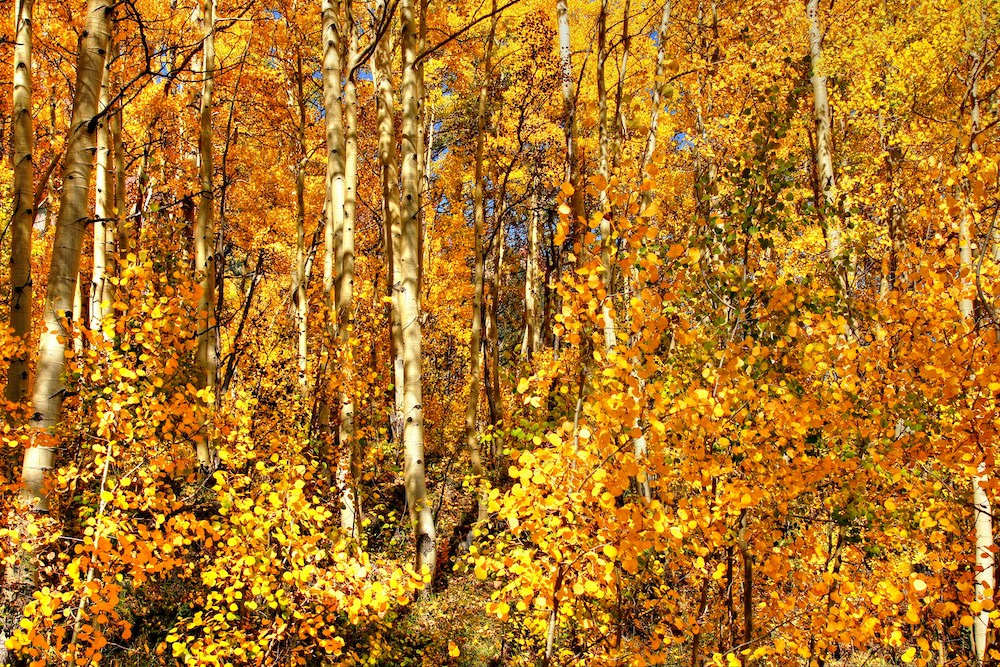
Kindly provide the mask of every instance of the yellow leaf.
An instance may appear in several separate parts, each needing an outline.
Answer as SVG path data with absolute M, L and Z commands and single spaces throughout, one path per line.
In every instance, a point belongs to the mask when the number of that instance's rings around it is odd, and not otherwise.
M 916 647 L 911 647 L 902 654 L 901 658 L 902 662 L 907 664 L 911 663 L 914 659 L 916 655 Z
M 454 641 L 449 640 L 449 647 L 448 652 L 450 657 L 457 657 L 460 655 L 460 651 L 457 645 Z

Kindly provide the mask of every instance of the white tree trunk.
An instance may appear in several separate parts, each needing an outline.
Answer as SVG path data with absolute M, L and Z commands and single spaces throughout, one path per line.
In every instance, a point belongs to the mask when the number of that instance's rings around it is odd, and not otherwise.
M 391 57 L 392 48 L 390 31 L 386 31 L 376 48 L 372 65 L 378 97 L 379 156 L 382 166 L 382 179 L 386 268 L 388 275 L 390 306 L 390 336 L 394 397 L 393 412 L 390 419 L 393 441 L 402 444 L 403 368 L 403 348 L 399 292 L 402 280 L 400 263 L 401 251 L 401 210 L 398 161 L 394 120 L 394 98 Z M 380 17 L 387 9 L 383 0 L 378 5 Z
M 106 115 L 98 122 L 95 186 L 95 219 L 93 225 L 93 259 L 89 325 L 92 330 L 100 330 L 103 319 L 109 314 L 114 298 L 113 287 L 108 279 L 107 264 L 109 256 L 114 256 L 114 224 L 109 222 L 113 214 L 115 196 L 111 167 L 112 162 L 108 107 L 110 96 L 110 59 L 106 59 L 103 72 L 98 111 Z
M 818 15 L 819 0 L 808 0 L 806 7 L 809 35 L 811 75 L 810 79 L 813 91 L 815 131 L 815 158 L 818 176 L 820 194 L 824 200 L 815 202 L 820 211 L 826 239 L 828 258 L 834 275 L 837 289 L 844 295 L 847 291 L 847 259 L 844 254 L 843 242 L 836 214 L 838 194 L 833 161 L 829 101 L 827 78 L 822 71 L 822 52 L 823 34 Z
M 50 266 L 44 313 L 44 328 L 40 338 L 36 380 L 33 396 L 35 412 L 32 422 L 39 432 L 25 454 L 22 476 L 25 496 L 32 510 L 43 512 L 48 510 L 48 498 L 44 490 L 44 473 L 52 467 L 55 445 L 52 432 L 58 424 L 65 390 L 63 379 L 67 349 L 72 338 L 66 319 L 72 316 L 79 271 L 84 231 L 88 223 L 89 194 L 97 127 L 91 127 L 91 120 L 96 115 L 102 75 L 110 34 L 111 6 L 107 0 L 89 0 L 85 27 L 79 42 L 77 77 L 71 122 L 63 166 L 63 186 Z
M 31 265 L 32 228 L 34 219 L 33 154 L 34 141 L 32 111 L 32 42 L 33 0 L 16 0 L 14 9 L 15 35 L 13 84 L 12 141 L 13 188 L 12 195 L 14 203 L 11 224 L 12 233 L 10 267 L 11 296 L 10 301 L 9 324 L 21 344 L 19 350 L 11 360 L 8 370 L 5 397 L 10 402 L 21 402 L 27 397 L 29 373 L 27 346 L 31 334 L 32 288 Z
M 415 532 L 416 556 L 415 566 L 419 572 L 425 567 L 433 580 L 436 561 L 436 539 L 434 522 L 425 480 L 421 370 L 421 326 L 418 300 L 420 245 L 418 138 L 419 120 L 419 88 L 416 67 L 416 18 L 414 14 L 414 0 L 402 0 L 400 7 L 402 30 L 402 168 L 401 191 L 402 213 L 401 258 L 402 280 L 401 322 L 403 331 L 404 377 L 404 477 L 411 522 Z
M 343 480 L 341 484 L 341 525 L 351 536 L 357 536 L 360 520 L 358 490 L 361 474 L 361 454 L 354 427 L 353 373 L 354 363 L 351 342 L 353 315 L 353 290 L 355 255 L 355 219 L 358 175 L 357 124 L 357 94 L 355 76 L 350 73 L 355 67 L 358 56 L 358 39 L 353 17 L 353 1 L 345 0 L 348 49 L 347 65 L 349 73 L 344 89 L 345 161 L 345 193 L 341 241 L 338 250 L 337 303 L 338 339 L 341 356 L 341 377 L 339 440 L 343 453 L 339 467 Z
M 201 68 L 202 90 L 200 113 L 199 153 L 200 195 L 194 233 L 196 270 L 200 275 L 200 293 L 198 306 L 197 339 L 197 360 L 200 373 L 199 388 L 214 395 L 217 382 L 217 337 L 218 333 L 215 310 L 216 270 L 213 204 L 213 145 L 212 114 L 215 68 L 215 0 L 202 0 L 201 19 L 203 34 L 203 52 Z M 197 445 L 198 463 L 204 472 L 214 468 L 215 454 L 210 435 L 205 431 Z

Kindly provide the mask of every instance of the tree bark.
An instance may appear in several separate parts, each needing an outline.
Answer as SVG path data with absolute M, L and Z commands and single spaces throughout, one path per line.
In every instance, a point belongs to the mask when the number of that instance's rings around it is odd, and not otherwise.
M 995 562 L 992 509 L 987 491 L 990 481 L 985 460 L 980 462 L 972 481 L 975 543 L 975 600 L 982 601 L 994 599 L 995 579 Z M 959 304 L 960 313 L 970 330 L 974 330 L 976 326 L 973 300 L 975 273 L 973 262 L 973 223 L 970 203 L 963 194 L 964 199 L 959 227 L 960 261 L 960 270 L 962 293 Z M 972 54 L 967 94 L 970 101 L 970 127 L 969 152 L 974 153 L 978 151 L 976 138 L 979 131 L 980 119 L 980 105 L 978 87 L 978 74 L 980 70 L 980 54 L 976 50 Z M 972 628 L 974 663 L 979 667 L 986 663 L 990 624 L 990 611 L 985 604 L 983 609 L 975 615 Z M 986 239 L 983 246 L 988 246 L 990 239 Z
M 829 101 L 827 78 L 822 72 L 822 51 L 823 35 L 818 14 L 818 0 L 808 0 L 806 6 L 809 29 L 810 61 L 811 69 L 810 80 L 813 90 L 815 133 L 816 137 L 815 156 L 820 190 L 823 200 L 815 202 L 825 233 L 828 257 L 835 280 L 835 285 L 842 295 L 847 294 L 847 259 L 844 253 L 841 231 L 835 216 L 838 195 L 833 161 Z
M 573 82 L 572 57 L 567 0 L 557 0 L 556 6 L 564 114 L 564 129 L 566 148 L 566 181 L 573 186 L 574 191 L 571 197 L 571 206 L 574 218 L 572 225 L 575 228 L 585 216 L 583 191 L 580 186 L 580 178 L 577 139 L 575 94 Z
M 336 277 L 340 271 L 337 262 L 344 221 L 344 205 L 346 196 L 343 115 L 342 57 L 343 49 L 343 37 L 341 29 L 340 0 L 322 0 L 323 41 L 323 89 L 326 118 L 327 164 L 327 178 L 325 212 L 326 216 L 324 270 L 324 289 L 326 296 L 327 327 L 324 360 L 320 378 L 324 383 L 333 352 L 331 347 L 337 338 L 337 316 Z M 321 388 L 319 414 L 320 430 L 325 441 L 329 436 L 330 412 L 329 398 L 325 390 Z M 324 443 L 324 457 L 330 465 L 329 454 Z
M 647 178 L 647 167 L 651 164 L 657 145 L 658 122 L 661 111 L 663 94 L 667 67 L 665 39 L 670 23 L 672 4 L 672 0 L 665 0 L 657 33 L 657 51 L 655 75 L 651 93 L 651 112 L 647 135 L 646 145 L 642 156 L 640 170 L 640 178 Z M 651 186 L 642 190 L 642 209 L 647 208 L 652 202 L 654 190 Z
M 305 137 L 306 123 L 306 102 L 303 84 L 304 75 L 303 71 L 301 49 L 296 49 L 296 63 L 295 100 L 298 115 L 297 138 L 299 158 L 296 168 L 296 251 L 292 280 L 295 311 L 297 364 L 299 376 L 298 380 L 300 392 L 303 397 L 307 396 L 308 329 L 308 306 L 306 278 L 305 213 L 305 175 L 308 156 Z
M 527 255 L 525 271 L 525 325 L 524 338 L 522 346 L 522 357 L 529 362 L 540 347 L 540 338 L 541 322 L 539 304 L 539 246 L 538 229 L 540 222 L 538 184 L 536 179 L 531 201 L 531 210 L 527 220 L 528 227 L 527 234 Z
M 24 484 L 23 493 L 30 509 L 39 512 L 48 511 L 48 497 L 45 491 L 45 472 L 52 468 L 55 449 L 53 432 L 59 421 L 65 390 L 63 379 L 67 351 L 72 337 L 67 319 L 72 316 L 79 271 L 84 230 L 89 221 L 88 206 L 97 128 L 92 122 L 97 110 L 102 75 L 110 34 L 112 7 L 107 0 L 89 0 L 85 29 L 79 38 L 77 75 L 72 117 L 63 165 L 63 186 L 51 261 L 44 313 L 44 328 L 39 340 L 37 372 L 33 398 L 35 413 L 32 423 L 37 430 L 36 436 L 25 453 L 22 478 Z
M 197 355 L 199 374 L 199 389 L 204 390 L 206 402 L 215 398 L 217 379 L 217 327 L 215 307 L 216 281 L 216 269 L 213 202 L 213 146 L 212 115 L 215 69 L 215 0 L 202 0 L 200 19 L 203 35 L 201 71 L 202 89 L 200 112 L 199 157 L 200 195 L 194 233 L 196 270 L 200 276 L 197 330 Z M 207 431 L 197 445 L 197 455 L 202 472 L 210 471 L 214 467 L 215 451 Z
M 353 289 L 355 254 L 355 214 L 356 210 L 358 153 L 357 148 L 357 94 L 354 74 L 349 74 L 344 89 L 344 101 L 343 105 L 345 133 L 344 174 L 345 190 L 342 230 L 337 259 L 337 298 L 338 344 L 341 360 L 339 444 L 345 452 L 338 470 L 341 493 L 341 525 L 351 536 L 356 536 L 360 518 L 358 487 L 361 475 L 361 452 L 354 431 L 353 368 L 353 351 L 351 347 L 353 312 Z M 358 54 L 358 38 L 353 16 L 353 1 L 345 0 L 348 53 L 347 64 L 349 73 L 354 71 Z
M 392 48 L 390 31 L 387 30 L 377 46 L 373 61 L 373 73 L 377 88 L 378 104 L 379 156 L 382 167 L 382 179 L 386 266 L 388 276 L 388 293 L 390 300 L 390 337 L 393 383 L 393 408 L 390 423 L 394 442 L 402 445 L 403 421 L 402 415 L 403 397 L 403 347 L 399 292 L 402 283 L 401 266 L 401 208 L 399 182 L 399 172 L 394 121 L 394 97 L 391 58 Z M 387 10 L 385 1 L 381 0 L 378 4 L 380 16 Z
M 112 275 L 119 276 L 120 264 L 129 252 L 129 238 L 125 214 L 127 197 L 126 182 L 125 152 L 122 125 L 123 103 L 119 101 L 109 120 L 110 133 L 114 152 L 115 195 L 114 230 L 112 243 L 115 248 L 111 258 L 113 264 L 111 269 Z M 118 76 L 112 72 L 111 79 L 112 87 L 119 91 L 120 82 Z
M 414 0 L 402 0 L 400 7 L 402 30 L 402 172 L 401 185 L 402 215 L 401 266 L 402 270 L 401 313 L 404 350 L 404 477 L 411 522 L 415 531 L 416 555 L 416 570 L 426 569 L 433 581 L 435 565 L 436 545 L 435 528 L 425 480 L 421 370 L 421 326 L 418 300 L 419 260 L 420 244 L 418 138 L 419 120 L 418 77 L 415 65 L 416 55 L 416 19 L 414 15 Z
M 426 234 L 422 203 L 424 193 L 426 188 L 425 183 L 429 184 L 429 179 L 426 178 L 428 157 L 425 153 L 427 129 L 427 114 L 424 75 L 424 62 L 422 58 L 416 62 L 418 121 L 416 147 L 417 155 L 418 189 L 418 214 L 420 222 L 420 227 L 418 253 L 418 290 L 417 297 L 418 309 L 421 308 L 423 291 L 425 287 L 424 276 L 425 266 L 425 238 Z M 427 26 L 426 17 L 428 0 L 416 0 L 417 22 L 417 53 L 422 54 L 426 49 L 426 38 Z
M 611 176 L 610 169 L 610 135 L 608 125 L 608 105 L 605 75 L 605 65 L 608 57 L 607 46 L 607 0 L 602 0 L 597 26 L 598 53 L 596 70 L 599 118 L 599 173 L 603 180 L 603 185 L 599 193 L 602 216 L 599 229 L 601 238 L 601 254 L 605 295 L 602 301 L 602 314 L 605 352 L 609 351 L 616 345 L 616 334 L 611 297 L 613 281 L 612 246 L 612 228 L 609 216 L 607 190 Z
M 487 314 L 488 319 L 487 334 L 488 338 L 487 347 L 490 352 L 491 366 L 487 388 L 491 415 L 491 424 L 496 427 L 504 418 L 504 411 L 502 399 L 500 376 L 499 321 L 499 308 L 501 285 L 501 275 L 503 267 L 506 245 L 504 220 L 502 215 L 497 214 L 496 244 L 492 276 L 490 309 Z M 499 199 L 494 201 L 495 211 L 503 211 L 503 198 L 502 194 Z
M 110 94 L 110 58 L 106 58 L 102 76 L 101 90 L 98 107 L 99 112 L 105 114 L 98 123 L 95 186 L 95 219 L 93 225 L 93 259 L 89 325 L 92 330 L 99 331 L 102 327 L 101 323 L 112 310 L 114 299 L 113 287 L 108 278 L 107 266 L 108 258 L 114 254 L 114 225 L 111 221 L 115 198 L 111 168 L 113 160 L 111 156 L 112 149 L 108 124 L 110 117 L 108 113 Z M 109 41 L 109 54 L 112 47 Z
M 490 83 L 492 75 L 492 57 L 498 16 L 496 12 L 496 0 L 492 1 L 493 16 L 485 49 L 484 68 L 478 99 L 476 146 L 475 153 L 475 177 L 473 198 L 474 216 L 474 270 L 473 281 L 474 291 L 471 327 L 469 395 L 466 408 L 465 423 L 466 445 L 470 453 L 472 474 L 478 478 L 485 474 L 478 436 L 477 421 L 480 392 L 482 337 L 482 313 L 484 290 L 484 274 L 483 237 L 485 225 L 484 178 L 484 151 Z M 486 498 L 480 495 L 478 505 L 478 521 L 484 520 L 487 515 Z
M 35 213 L 33 180 L 34 176 L 33 152 L 34 140 L 32 109 L 32 60 L 33 0 L 17 0 L 14 11 L 15 31 L 12 128 L 13 205 L 10 269 L 11 295 L 10 300 L 9 323 L 20 344 L 9 365 L 4 397 L 10 402 L 19 403 L 27 397 L 29 382 L 29 358 L 27 347 L 31 332 L 32 290 L 31 261 L 32 230 Z

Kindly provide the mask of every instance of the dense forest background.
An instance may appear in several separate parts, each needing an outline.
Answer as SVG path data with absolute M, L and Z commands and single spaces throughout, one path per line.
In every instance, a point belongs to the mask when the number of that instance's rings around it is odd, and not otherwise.
M 5 0 L 0 35 L 0 142 L 12 155 L 0 168 L 0 372 L 6 380 L 0 423 L 0 663 L 19 665 L 683 665 L 1000 665 L 995 598 L 1000 257 L 998 166 L 1000 6 L 996 0 L 744 0 L 316 0 Z

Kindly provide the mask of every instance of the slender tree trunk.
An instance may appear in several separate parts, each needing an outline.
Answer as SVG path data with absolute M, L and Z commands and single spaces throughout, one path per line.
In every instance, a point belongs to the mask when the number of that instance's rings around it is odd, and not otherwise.
M 579 220 L 584 218 L 584 194 L 580 186 L 579 160 L 577 143 L 576 110 L 572 65 L 572 54 L 568 15 L 568 0 L 557 0 L 556 6 L 564 113 L 564 128 L 566 148 L 566 181 L 572 185 L 574 190 L 571 200 L 574 227 L 581 224 Z
M 670 24 L 672 5 L 672 0 L 667 0 L 664 4 L 657 34 L 657 51 L 656 66 L 651 95 L 651 111 L 646 144 L 641 160 L 640 177 L 653 176 L 647 173 L 647 169 L 651 163 L 657 146 L 658 121 L 663 103 L 662 98 L 665 86 L 665 80 L 667 67 L 666 50 L 666 37 Z M 652 202 L 654 190 L 651 186 L 642 190 L 642 208 L 647 208 Z
M 323 386 L 319 390 L 319 424 L 324 443 L 324 457 L 328 465 L 333 465 L 325 442 L 329 438 L 330 418 L 330 398 L 325 390 L 326 376 L 334 351 L 332 347 L 337 338 L 337 301 L 335 280 L 340 268 L 337 263 L 344 222 L 344 208 L 346 195 L 343 117 L 342 63 L 343 41 L 340 13 L 340 0 L 322 0 L 323 41 L 323 90 L 326 119 L 326 139 L 328 152 L 325 221 L 324 291 L 326 295 L 326 316 L 327 326 L 324 361 L 319 377 Z
M 986 461 L 981 461 L 972 480 L 975 544 L 975 600 L 984 601 L 994 599 L 995 579 L 995 563 L 992 509 L 987 490 L 990 483 L 990 476 L 986 469 Z M 961 315 L 971 330 L 975 328 L 974 299 L 970 296 L 974 293 L 975 269 L 973 262 L 973 221 L 967 196 L 962 195 L 964 200 L 959 228 L 960 260 L 960 272 L 962 284 L 962 296 L 959 303 Z M 969 78 L 968 93 L 971 121 L 969 144 L 969 153 L 978 152 L 977 138 L 980 122 L 980 105 L 978 87 L 978 75 L 980 68 L 980 53 L 973 52 Z M 985 607 L 975 616 L 972 629 L 973 639 L 973 651 L 976 665 L 981 666 L 986 663 L 990 625 L 990 611 Z M 988 238 L 979 251 L 986 252 Z
M 417 299 L 418 309 L 421 308 L 423 291 L 425 286 L 424 277 L 425 242 L 426 230 L 422 204 L 425 187 L 425 180 L 427 165 L 427 157 L 425 153 L 427 126 L 427 114 L 424 75 L 424 60 L 416 61 L 418 120 L 416 145 L 417 157 L 418 187 L 418 213 L 420 224 L 420 231 L 418 241 L 418 288 Z M 417 53 L 422 54 L 426 49 L 427 42 L 426 35 L 427 28 L 426 17 L 428 0 L 415 0 L 417 15 Z
M 810 61 L 811 69 L 810 80 L 813 91 L 815 131 L 816 138 L 815 155 L 820 191 L 824 202 L 816 202 L 826 238 L 828 259 L 835 277 L 836 286 L 842 295 L 847 294 L 847 259 L 844 254 L 841 232 L 836 218 L 837 190 L 832 151 L 831 129 L 827 78 L 822 72 L 822 51 L 823 35 L 818 14 L 819 0 L 808 0 L 806 6 L 809 29 Z
M 605 65 L 608 57 L 607 48 L 607 0 L 601 0 L 597 23 L 597 46 L 596 85 L 598 108 L 598 116 L 599 174 L 605 181 L 599 191 L 599 198 L 603 209 L 607 200 L 607 188 L 610 175 L 610 161 L 609 150 L 607 96 L 605 72 Z
M 539 350 L 540 342 L 540 331 L 541 327 L 539 301 L 539 246 L 538 229 L 540 222 L 538 184 L 536 179 L 531 201 L 531 209 L 527 222 L 528 226 L 527 235 L 527 257 L 525 271 L 525 329 L 522 347 L 522 357 L 529 362 L 534 354 Z
M 488 313 L 488 348 L 491 358 L 488 388 L 491 422 L 495 427 L 504 419 L 500 377 L 499 320 L 499 309 L 502 271 L 506 246 L 505 231 L 502 215 L 497 215 L 496 247 L 495 251 L 491 290 L 491 301 Z M 496 210 L 500 212 L 503 208 L 503 196 L 495 202 Z
M 131 246 L 138 248 L 141 240 L 143 218 L 152 194 L 152 178 L 150 174 L 150 156 L 151 148 L 148 141 L 143 149 L 143 156 L 138 169 L 136 180 L 138 191 L 132 215 L 135 223 L 127 223 L 124 228 L 126 241 L 131 236 L 132 241 L 127 241 Z
M 114 298 L 113 287 L 107 276 L 107 258 L 114 253 L 114 225 L 110 222 L 115 199 L 111 169 L 112 163 L 108 108 L 110 96 L 110 58 L 106 58 L 102 79 L 98 111 L 106 115 L 98 122 L 95 185 L 95 219 L 93 225 L 93 259 L 89 326 L 93 330 L 100 330 L 103 319 L 109 314 Z M 111 46 L 109 41 L 109 54 Z
M 416 18 L 414 14 L 414 0 L 402 0 L 400 6 L 402 29 L 402 177 L 401 181 L 402 217 L 401 261 L 402 273 L 401 310 L 404 350 L 404 476 L 411 522 L 415 531 L 416 553 L 416 570 L 426 568 L 432 581 L 435 567 L 436 539 L 432 511 L 426 488 L 425 475 L 421 373 L 421 326 L 418 299 L 418 278 L 420 222 L 419 215 L 419 181 L 417 136 L 419 123 L 418 76 L 415 66 L 416 52 Z
M 11 402 L 21 402 L 27 397 L 29 374 L 29 358 L 27 347 L 31 332 L 32 291 L 31 262 L 32 228 L 35 212 L 33 179 L 34 175 L 33 155 L 34 137 L 32 110 L 32 58 L 33 0 L 17 0 L 14 10 L 15 32 L 12 129 L 13 200 L 12 237 L 10 264 L 11 289 L 9 323 L 19 341 L 19 346 L 9 365 L 4 397 Z
M 485 225 L 484 178 L 484 154 L 490 81 L 492 76 L 492 56 L 497 23 L 496 0 L 492 1 L 493 16 L 485 49 L 484 67 L 478 102 L 473 205 L 474 209 L 474 272 L 473 281 L 474 289 L 470 346 L 470 370 L 469 391 L 465 420 L 466 445 L 470 453 L 472 474 L 477 477 L 482 477 L 484 470 L 478 437 L 477 420 L 480 390 L 482 336 L 482 314 L 484 287 L 483 237 Z M 481 495 L 478 504 L 478 520 L 483 521 L 487 515 L 486 498 Z
M 296 170 L 296 254 L 293 275 L 293 296 L 295 304 L 297 365 L 299 374 L 299 388 L 303 398 L 307 396 L 308 326 L 308 304 L 306 278 L 305 212 L 305 174 L 308 157 L 305 137 L 306 125 L 306 102 L 303 84 L 304 76 L 302 62 L 301 49 L 296 49 L 296 75 L 295 88 L 298 117 L 297 138 L 299 153 L 299 158 Z
M 625 0 L 623 11 L 622 30 L 622 54 L 618 69 L 618 80 L 616 89 L 614 123 L 615 128 L 611 168 L 612 173 L 617 174 L 625 145 L 628 138 L 628 130 L 625 115 L 624 102 L 626 79 L 632 36 L 629 31 L 631 4 L 631 0 Z M 619 212 L 613 209 L 616 218 Z
M 340 408 L 339 441 L 346 454 L 338 468 L 341 492 L 341 526 L 352 535 L 356 535 L 360 519 L 358 486 L 361 476 L 361 453 L 354 429 L 353 371 L 354 363 L 351 341 L 353 314 L 353 288 L 355 255 L 355 219 L 357 188 L 357 93 L 354 75 L 349 74 L 344 88 L 345 162 L 345 193 L 342 234 L 338 249 L 337 302 L 338 326 L 338 345 L 341 356 Z M 354 24 L 352 0 L 345 0 L 348 53 L 347 64 L 349 73 L 354 70 L 358 56 L 358 36 Z
M 123 104 L 120 100 L 109 120 L 111 139 L 114 151 L 115 195 L 114 228 L 113 239 L 114 251 L 110 259 L 113 264 L 111 271 L 113 276 L 119 275 L 121 261 L 126 257 L 129 251 L 129 238 L 125 214 L 127 203 L 125 152 L 122 125 Z M 119 77 L 113 72 L 111 77 L 113 89 L 118 90 L 120 85 Z
M 212 117 L 215 68 L 215 0 L 202 0 L 201 25 L 203 32 L 203 50 L 201 67 L 202 89 L 200 112 L 199 155 L 200 193 L 194 233 L 196 270 L 200 276 L 197 331 L 199 380 L 199 389 L 204 389 L 206 402 L 215 398 L 218 361 L 217 355 L 216 288 L 216 269 L 213 203 L 213 144 Z M 214 466 L 215 452 L 209 435 L 206 431 L 197 445 L 199 465 L 203 471 L 210 471 Z
M 13 403 L 21 403 L 27 398 L 29 371 L 28 347 L 31 329 L 32 293 L 31 264 L 32 231 L 35 212 L 33 149 L 34 142 L 32 108 L 32 60 L 33 0 L 18 0 L 14 5 L 14 53 L 12 131 L 13 203 L 10 272 L 11 289 L 9 323 L 19 344 L 8 368 L 5 399 Z M 0 665 L 14 664 L 14 654 L 6 648 L 6 641 L 17 628 L 23 606 L 30 597 L 30 591 L 34 586 L 34 569 L 25 553 L 11 565 L 4 568 L 2 597 L 0 603 L 3 613 L 0 617 Z M 27 522 L 22 522 L 18 531 L 23 535 Z
M 112 8 L 107 0 L 89 0 L 85 29 L 79 39 L 77 75 L 72 117 L 63 165 L 63 186 L 51 261 L 44 313 L 44 328 L 40 338 L 36 380 L 33 397 L 35 412 L 33 424 L 37 430 L 36 436 L 25 454 L 22 477 L 25 497 L 30 508 L 38 512 L 48 511 L 48 498 L 44 488 L 45 471 L 52 468 L 56 442 L 54 431 L 59 422 L 65 390 L 63 379 L 67 349 L 72 338 L 67 320 L 73 313 L 84 231 L 89 221 L 88 209 L 90 184 L 96 140 L 96 128 L 91 122 L 97 111 L 103 67 L 109 39 Z
M 602 0 L 597 26 L 598 53 L 596 69 L 599 119 L 599 173 L 604 183 L 599 194 L 602 218 L 600 224 L 602 269 L 605 296 L 602 302 L 602 314 L 605 343 L 605 351 L 610 351 L 616 343 L 616 334 L 611 297 L 613 284 L 612 244 L 612 228 L 609 216 L 607 190 L 610 179 L 610 134 L 608 126 L 608 105 L 605 75 L 605 66 L 608 56 L 606 44 L 607 40 L 607 0 Z
M 744 620 L 743 645 L 748 647 L 752 640 L 754 624 L 753 615 L 753 557 L 749 548 L 747 532 L 747 512 L 745 508 L 741 514 L 737 538 L 737 543 L 743 564 L 743 610 Z
M 377 46 L 373 61 L 373 70 L 378 96 L 379 155 L 382 167 L 383 209 L 384 213 L 386 269 L 389 276 L 388 285 L 388 294 L 390 298 L 390 339 L 394 392 L 393 412 L 390 422 L 394 441 L 402 445 L 403 423 L 402 413 L 403 399 L 403 347 L 399 292 L 402 283 L 401 266 L 401 209 L 399 183 L 399 173 L 394 122 L 394 94 L 392 81 L 391 46 L 391 31 L 387 30 Z M 384 0 L 379 3 L 380 14 L 387 10 Z

